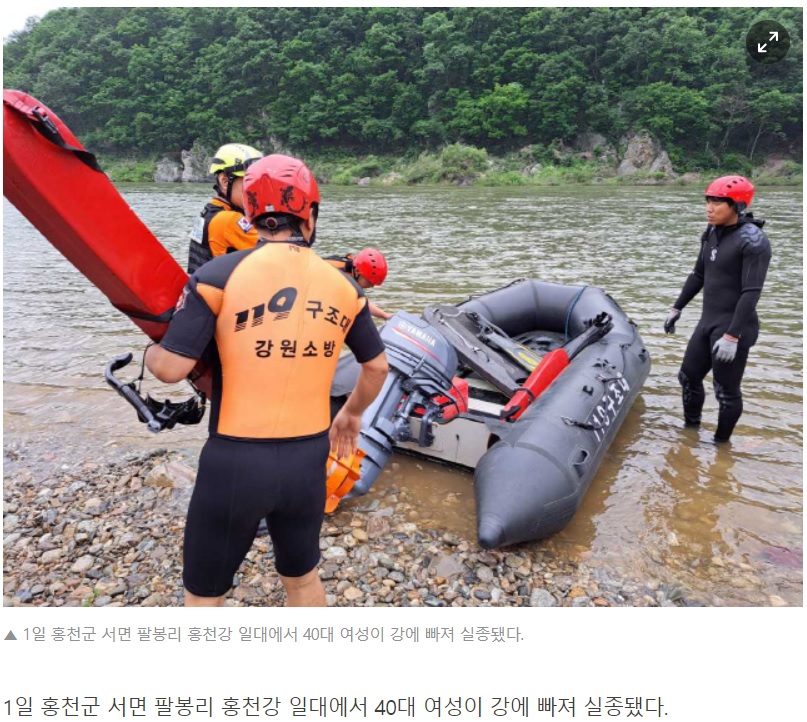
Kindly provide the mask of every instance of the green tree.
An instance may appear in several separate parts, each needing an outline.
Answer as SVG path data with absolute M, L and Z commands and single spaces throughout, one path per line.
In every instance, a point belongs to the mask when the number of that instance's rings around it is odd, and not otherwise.
M 750 102 L 750 120 L 756 127 L 756 131 L 753 136 L 748 153 L 749 159 L 753 159 L 754 154 L 763 131 L 769 133 L 780 133 L 784 124 L 795 119 L 795 113 L 801 114 L 802 102 L 802 95 L 787 95 L 778 90 L 774 89 L 757 94 Z
M 486 90 L 476 100 L 467 94 L 458 102 L 454 118 L 450 124 L 451 129 L 463 140 L 471 142 L 495 142 L 505 138 L 522 138 L 527 135 L 526 116 L 530 99 L 520 84 L 515 82 L 504 85 L 496 84 L 493 89 Z
M 705 141 L 710 127 L 710 106 L 701 92 L 666 82 L 658 82 L 636 88 L 625 96 L 625 110 L 631 123 L 638 128 L 646 129 L 667 145 L 686 144 L 694 147 Z
M 596 131 L 615 141 L 630 127 L 643 127 L 658 136 L 675 158 L 700 154 L 709 162 L 730 154 L 758 156 L 761 150 L 799 148 L 802 136 L 803 10 L 799 7 L 776 9 L 776 17 L 792 32 L 789 56 L 775 65 L 756 64 L 744 51 L 742 31 L 771 13 L 761 8 L 455 7 L 186 7 L 77 7 L 56 9 L 5 40 L 3 57 L 4 85 L 31 92 L 56 111 L 85 142 L 105 151 L 172 154 L 197 142 L 209 146 L 238 137 L 259 147 L 273 138 L 296 150 L 420 153 L 458 140 L 501 150 L 556 141 L 569 146 L 582 131 Z

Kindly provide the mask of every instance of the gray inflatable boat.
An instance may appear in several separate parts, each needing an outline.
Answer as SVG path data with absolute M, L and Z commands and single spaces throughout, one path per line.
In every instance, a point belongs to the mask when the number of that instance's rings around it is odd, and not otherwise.
M 398 312 L 381 328 L 391 371 L 379 397 L 364 414 L 360 447 L 364 452 L 359 479 L 347 498 L 367 493 L 396 448 L 444 462 L 473 468 L 480 546 L 493 548 L 547 537 L 563 529 L 571 520 L 649 373 L 651 361 L 635 325 L 608 294 L 596 287 L 560 285 L 527 278 L 453 306 L 429 306 L 421 317 Z M 359 367 L 351 355 L 341 358 L 332 391 L 332 406 L 338 409 L 354 386 Z

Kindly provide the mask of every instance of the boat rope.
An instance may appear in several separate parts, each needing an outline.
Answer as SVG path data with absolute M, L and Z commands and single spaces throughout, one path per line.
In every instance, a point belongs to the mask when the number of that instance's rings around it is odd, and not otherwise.
M 452 309 L 453 313 L 448 313 L 446 308 L 435 308 L 434 313 L 436 316 L 443 317 L 455 318 L 461 316 L 459 315 L 465 312 L 458 308 Z
M 584 285 L 578 292 L 572 302 L 568 311 L 565 323 L 564 334 L 564 342 L 566 343 L 570 340 L 569 333 L 569 326 L 572 312 L 576 304 L 580 298 L 582 294 L 588 287 L 588 285 Z
M 617 381 L 624 378 L 624 376 L 621 372 L 617 371 L 616 375 L 612 376 L 604 376 L 598 373 L 595 377 L 597 380 L 605 384 L 613 381 Z
M 566 424 L 571 426 L 575 426 L 587 430 L 598 430 L 602 428 L 602 424 L 594 424 L 587 422 L 583 422 L 567 417 L 561 417 L 561 420 Z

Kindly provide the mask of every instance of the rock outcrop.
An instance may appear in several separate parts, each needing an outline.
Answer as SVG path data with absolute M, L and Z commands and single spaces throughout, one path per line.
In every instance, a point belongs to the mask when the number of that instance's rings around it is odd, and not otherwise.
M 182 158 L 183 168 L 181 181 L 191 183 L 210 181 L 209 169 L 211 159 L 216 149 L 210 149 L 196 142 L 189 151 L 182 151 Z
M 617 176 L 631 176 L 638 173 L 649 174 L 662 173 L 668 177 L 675 177 L 675 173 L 667 153 L 654 138 L 644 131 L 630 136 L 627 140 L 627 146 L 624 156 L 617 169 Z
M 165 157 L 158 161 L 153 180 L 157 183 L 173 183 L 177 182 L 192 183 L 206 182 L 210 180 L 208 170 L 213 151 L 195 142 L 190 150 L 182 150 L 180 154 L 181 161 L 170 157 Z
M 159 183 L 169 183 L 180 182 L 182 179 L 182 169 L 179 162 L 167 157 L 163 157 L 157 164 L 154 175 L 154 182 Z
M 577 136 L 574 141 L 573 146 L 583 159 L 588 161 L 597 160 L 602 162 L 616 165 L 617 159 L 617 152 L 613 145 L 601 134 L 592 132 L 585 132 Z

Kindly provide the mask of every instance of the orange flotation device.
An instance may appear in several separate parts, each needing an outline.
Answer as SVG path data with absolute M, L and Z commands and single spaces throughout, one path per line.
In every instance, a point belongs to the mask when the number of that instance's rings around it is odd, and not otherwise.
M 330 513 L 334 511 L 343 497 L 348 494 L 360 476 L 360 464 L 366 454 L 363 450 L 358 449 L 355 453 L 345 459 L 337 458 L 333 453 L 329 454 L 326 470 L 327 475 L 326 484 L 326 499 L 325 512 Z

